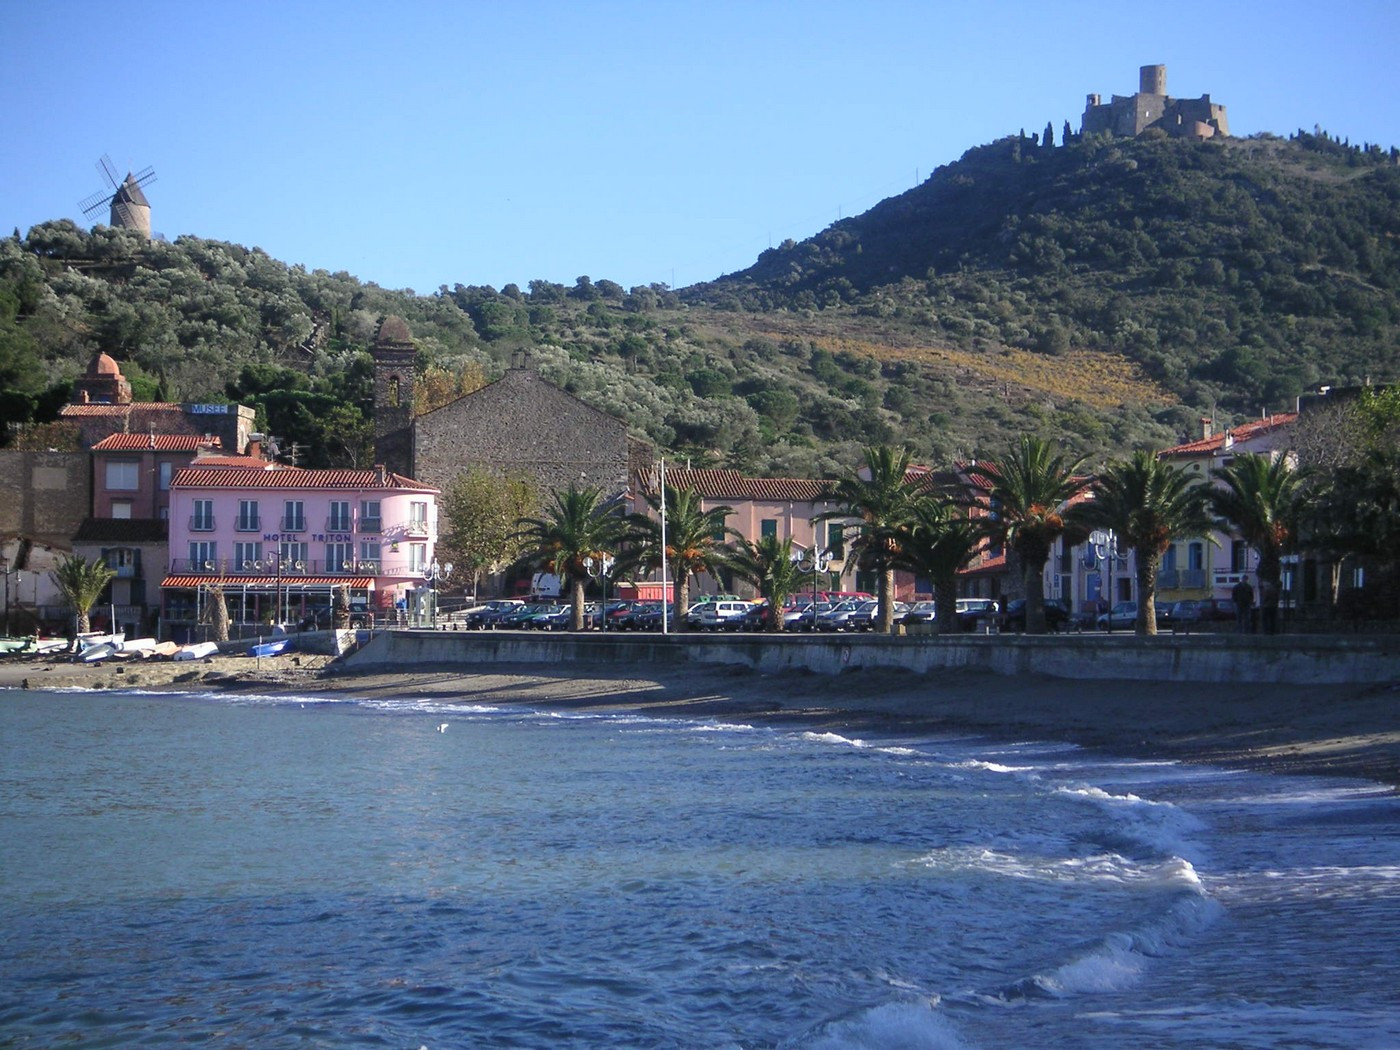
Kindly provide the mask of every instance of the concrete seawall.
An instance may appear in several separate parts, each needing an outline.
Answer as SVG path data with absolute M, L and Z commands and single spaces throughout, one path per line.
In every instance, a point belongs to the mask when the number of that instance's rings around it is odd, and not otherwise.
M 972 670 L 1001 675 L 1040 675 L 1065 679 L 1201 683 L 1350 684 L 1400 681 L 1400 638 L 1200 635 L 1146 638 L 1099 636 L 964 636 L 955 638 L 842 635 L 578 634 L 402 630 L 377 633 L 364 648 L 340 661 L 347 669 L 392 671 L 447 666 L 477 671 L 499 664 L 565 666 L 570 663 L 613 664 L 632 673 L 691 664 L 742 666 L 767 673 L 798 671 L 832 674 L 859 668 L 900 669 L 923 674 L 946 670 Z

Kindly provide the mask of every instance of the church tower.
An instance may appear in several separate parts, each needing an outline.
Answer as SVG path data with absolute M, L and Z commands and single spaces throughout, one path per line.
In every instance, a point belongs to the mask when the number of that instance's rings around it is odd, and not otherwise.
M 408 327 L 402 318 L 390 314 L 383 319 L 371 350 L 374 366 L 374 413 L 375 461 L 398 473 L 413 477 L 412 450 L 412 425 L 417 376 L 416 352 Z

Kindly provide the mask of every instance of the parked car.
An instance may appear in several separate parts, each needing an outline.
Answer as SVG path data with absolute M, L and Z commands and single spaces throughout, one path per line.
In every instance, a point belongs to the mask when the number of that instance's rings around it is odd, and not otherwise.
M 700 609 L 698 619 L 699 627 L 704 630 L 737 630 L 742 626 L 751 606 L 749 602 L 738 600 L 721 600 L 704 603 Z
M 494 629 L 503 617 L 524 607 L 525 603 L 517 599 L 499 599 L 485 602 L 467 611 L 463 620 L 466 629 L 479 630 Z
M 999 613 L 999 606 L 996 600 L 988 598 L 961 598 L 956 600 L 956 614 L 962 631 L 974 630 L 981 621 L 995 622 Z
M 524 627 L 527 620 L 534 616 L 554 608 L 553 604 L 535 603 L 527 603 L 504 614 L 496 623 L 496 627 L 503 629 L 518 629 Z
M 902 621 L 906 625 L 921 623 L 932 623 L 936 617 L 936 602 L 932 600 L 924 600 L 914 603 L 904 615 Z
M 838 631 L 848 629 L 850 618 L 867 602 L 851 599 L 830 606 L 824 611 L 819 610 L 816 619 L 816 630 Z
M 1123 629 L 1132 629 L 1136 624 L 1138 612 L 1138 603 L 1134 601 L 1121 601 L 1114 605 L 1109 612 L 1099 614 L 1096 619 L 1096 627 L 1102 630 Z
M 1044 603 L 1045 624 L 1048 631 L 1057 632 L 1071 624 L 1072 614 L 1067 603 L 1063 599 L 1045 598 Z M 1020 598 L 1009 601 L 1000 618 L 1001 629 L 1009 631 L 1022 632 L 1026 631 L 1026 599 Z
M 818 618 L 824 613 L 834 607 L 833 603 L 820 602 L 809 604 L 798 611 L 797 615 L 787 622 L 788 629 L 809 631 L 814 630 L 814 617 Z
M 629 622 L 629 629 L 644 631 L 660 631 L 662 627 L 663 611 L 664 607 L 668 628 L 674 630 L 675 622 L 675 604 L 665 604 L 658 602 L 641 603 L 633 612 Z
M 876 627 L 879 615 L 879 601 L 864 602 L 849 619 L 847 625 L 847 629 L 869 631 Z M 907 603 L 895 601 L 893 607 L 895 623 L 902 623 L 905 617 L 912 607 Z
M 521 619 L 517 626 L 527 629 L 552 631 L 566 629 L 570 626 L 572 611 L 571 607 L 567 605 L 547 604 L 540 607 L 538 611 Z
M 799 630 L 804 629 L 802 625 L 805 617 L 807 622 L 810 622 L 812 602 L 808 600 L 799 602 L 789 607 L 785 608 L 783 612 L 784 630 Z

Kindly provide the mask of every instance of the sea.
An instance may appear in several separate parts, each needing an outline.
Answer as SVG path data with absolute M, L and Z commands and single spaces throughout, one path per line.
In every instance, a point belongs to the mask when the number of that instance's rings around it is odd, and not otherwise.
M 419 697 L 362 701 L 304 695 L 160 694 L 0 690 L 0 1046 L 13 1047 L 762 1048 L 1232 1048 L 1400 1048 L 1400 797 L 1380 785 L 1110 757 L 1058 743 L 951 735 L 854 735 L 718 720 L 532 710 L 493 696 L 474 706 Z

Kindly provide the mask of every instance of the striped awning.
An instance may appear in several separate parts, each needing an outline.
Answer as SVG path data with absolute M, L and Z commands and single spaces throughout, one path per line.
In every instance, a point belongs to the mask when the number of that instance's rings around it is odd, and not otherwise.
M 375 578 L 336 576 L 284 576 L 279 579 L 275 576 L 257 575 L 247 575 L 218 577 L 203 575 L 170 575 L 161 582 L 161 588 L 182 589 L 192 589 L 216 583 L 225 587 L 249 587 L 264 586 L 270 589 L 279 586 L 283 588 L 314 586 L 338 587 L 347 586 L 356 589 L 365 589 L 374 586 Z

